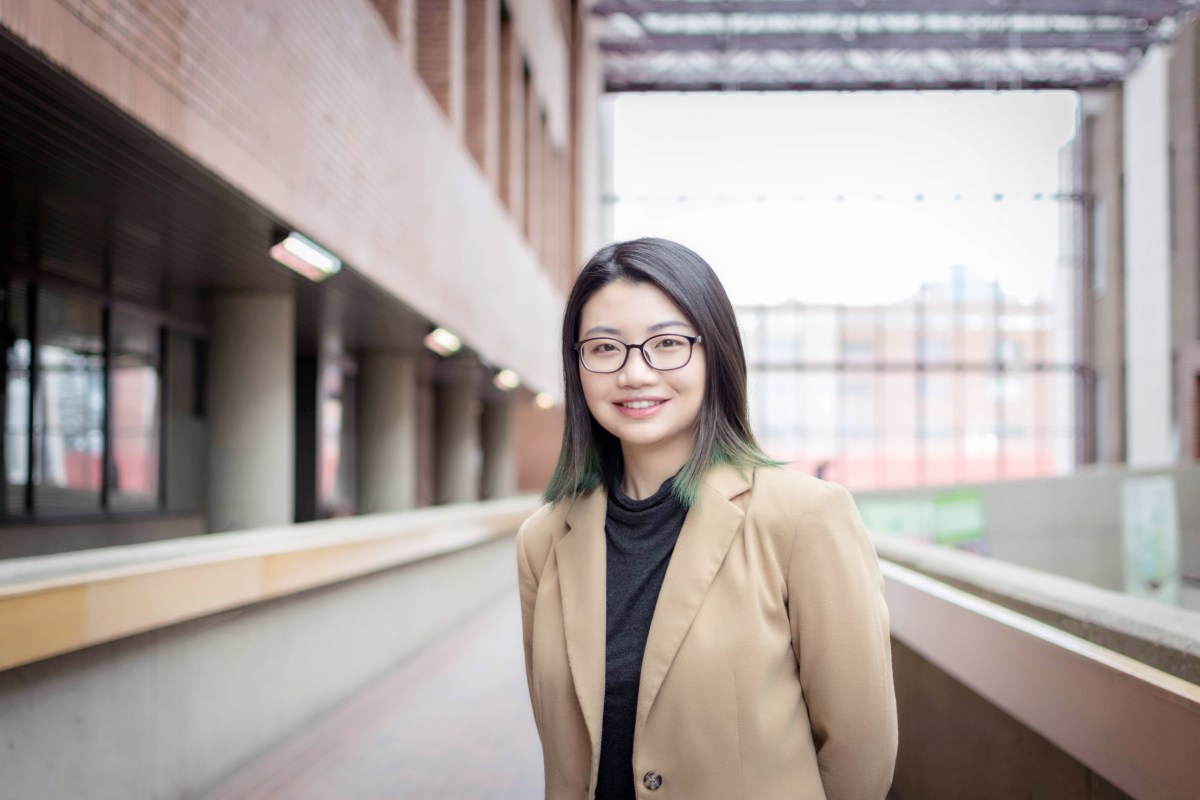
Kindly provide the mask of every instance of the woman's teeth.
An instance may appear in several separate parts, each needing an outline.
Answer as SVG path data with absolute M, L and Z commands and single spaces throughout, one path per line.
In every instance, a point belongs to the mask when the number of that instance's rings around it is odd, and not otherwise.
M 621 403 L 624 407 L 632 409 L 639 409 L 648 408 L 659 404 L 659 401 L 636 401 Z

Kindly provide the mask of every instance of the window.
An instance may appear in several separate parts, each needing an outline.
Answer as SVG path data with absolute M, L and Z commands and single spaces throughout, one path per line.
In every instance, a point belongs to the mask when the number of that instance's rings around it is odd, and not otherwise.
M 38 377 L 32 431 L 34 439 L 34 509 L 40 513 L 77 513 L 101 510 L 105 437 L 105 365 L 102 306 L 95 302 L 50 288 L 40 288 L 37 294 L 37 336 Z
M 355 427 L 354 413 L 355 405 L 355 372 L 353 363 L 348 360 L 331 360 L 324 365 L 321 383 L 321 406 L 319 416 L 321 439 L 318 447 L 320 468 L 318 477 L 319 513 L 323 517 L 352 515 L 355 507 L 354 449 Z
M 16 279 L 7 282 L 0 303 L 6 331 L 2 405 L 4 420 L 2 448 L 4 488 L 0 519 L 94 516 L 112 512 L 149 512 L 167 509 L 194 510 L 202 506 L 204 456 L 201 396 L 203 367 L 201 341 L 192 335 L 165 330 L 153 311 L 117 309 L 93 293 L 80 294 L 69 288 Z M 164 366 L 173 368 L 171 399 L 164 416 Z
M 26 493 L 30 468 L 29 456 L 30 406 L 32 395 L 30 390 L 32 349 L 29 327 L 29 287 L 27 282 L 18 280 L 10 283 L 5 294 L 3 305 L 5 317 L 5 364 L 6 374 L 3 399 L 5 424 L 3 453 L 4 469 L 3 514 L 8 516 L 25 514 L 27 507 Z
M 160 417 L 160 333 L 157 325 L 131 315 L 114 314 L 113 323 L 110 409 L 112 418 L 111 429 L 110 484 L 109 506 L 115 510 L 143 510 L 157 507 L 159 492 Z

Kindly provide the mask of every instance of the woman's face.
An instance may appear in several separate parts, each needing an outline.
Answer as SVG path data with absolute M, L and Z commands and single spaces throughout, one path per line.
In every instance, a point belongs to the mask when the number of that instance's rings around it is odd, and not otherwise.
M 602 427 L 621 441 L 624 450 L 654 448 L 664 456 L 677 453 L 680 465 L 688 459 L 694 446 L 695 427 L 704 395 L 706 367 L 704 345 L 696 344 L 692 349 L 690 361 L 683 368 L 659 372 L 648 365 L 640 350 L 632 348 L 619 371 L 604 374 L 591 372 L 579 364 L 582 388 L 590 412 Z M 649 338 L 668 333 L 696 336 L 701 334 L 666 294 L 652 284 L 617 280 L 596 291 L 583 306 L 578 340 L 606 337 L 628 344 L 640 344 Z M 665 347 L 687 346 L 685 341 L 665 342 Z

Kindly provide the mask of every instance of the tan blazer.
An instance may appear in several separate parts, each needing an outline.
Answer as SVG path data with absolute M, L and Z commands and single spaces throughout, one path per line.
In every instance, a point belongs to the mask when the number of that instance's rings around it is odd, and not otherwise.
M 758 468 L 748 480 L 731 467 L 712 468 L 683 526 L 657 601 L 642 665 L 634 736 L 633 779 L 637 797 L 647 800 L 880 800 L 889 789 L 898 742 L 887 616 L 877 558 L 849 493 L 843 487 L 780 468 Z M 579 499 L 541 508 L 519 529 L 518 554 L 526 667 L 533 710 L 543 749 L 547 798 L 593 798 L 598 767 L 605 680 L 606 493 L 597 489 Z

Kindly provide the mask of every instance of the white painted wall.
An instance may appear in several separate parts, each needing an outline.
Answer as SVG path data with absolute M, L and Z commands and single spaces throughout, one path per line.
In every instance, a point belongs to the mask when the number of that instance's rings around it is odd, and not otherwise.
M 1128 452 L 1128 462 L 1131 467 L 1151 467 L 1172 464 L 1178 457 L 1178 430 L 1171 414 L 1172 382 L 1170 323 L 1170 195 L 1168 138 L 1168 49 L 1163 46 L 1151 49 L 1140 66 L 1125 82 L 1124 126 L 1125 132 L 1124 166 L 1125 180 L 1125 328 Z

